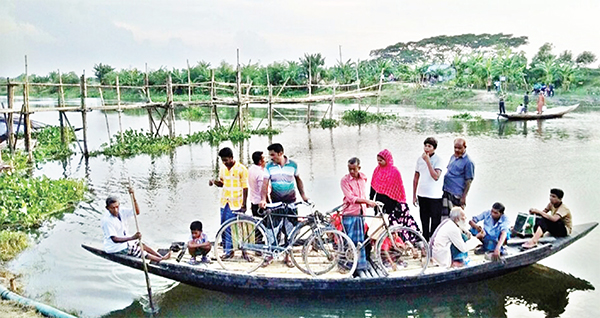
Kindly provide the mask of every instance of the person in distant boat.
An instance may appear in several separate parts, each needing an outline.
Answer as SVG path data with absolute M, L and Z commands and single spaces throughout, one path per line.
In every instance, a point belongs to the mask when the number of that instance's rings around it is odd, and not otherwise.
M 187 245 L 188 251 L 191 255 L 190 264 L 195 265 L 199 263 L 203 263 L 207 264 L 210 263 L 210 259 L 207 256 L 211 249 L 211 244 L 207 236 L 203 231 L 203 226 L 202 222 L 198 221 L 193 221 L 190 225 L 191 236 L 189 237 Z M 201 256 L 201 260 L 198 262 L 196 258 L 197 256 Z
M 521 114 L 525 113 L 524 107 L 523 104 L 521 104 L 517 107 L 516 112 L 517 114 Z
M 474 164 L 466 153 L 467 144 L 464 138 L 456 138 L 454 141 L 454 154 L 451 156 L 444 179 L 443 192 L 444 190 L 443 201 L 443 205 L 444 209 L 442 215 L 444 216 L 448 216 L 450 210 L 455 206 L 459 206 L 465 209 L 466 203 L 466 199 L 472 182 L 474 178 Z
M 544 106 L 545 106 L 545 99 L 543 91 L 538 94 L 537 107 L 537 112 L 538 114 L 542 114 Z
M 218 179 L 213 179 L 209 180 L 209 186 L 214 185 L 221 188 L 220 210 L 221 224 L 223 224 L 228 220 L 236 217 L 234 213 L 244 213 L 246 210 L 246 203 L 248 195 L 248 171 L 246 167 L 240 163 L 235 161 L 233 157 L 233 151 L 228 147 L 224 147 L 218 153 L 223 165 L 220 166 Z M 220 259 L 230 259 L 234 257 L 234 252 L 232 248 L 231 234 L 226 232 L 224 243 L 224 254 Z M 243 258 L 251 262 L 251 257 L 243 251 Z
M 505 102 L 503 97 L 500 97 L 499 102 L 499 112 L 500 114 L 504 114 L 506 113 L 505 108 Z
M 462 267 L 466 263 L 468 255 L 468 247 L 466 242 L 469 237 L 467 218 L 465 213 L 461 207 L 454 207 L 450 212 L 448 219 L 444 220 L 436 230 L 430 240 L 430 246 L 432 246 L 432 256 L 433 260 L 443 267 Z
M 140 232 L 137 232 L 133 235 L 128 235 L 126 229 L 124 222 L 126 219 L 133 218 L 134 209 L 121 208 L 119 200 L 113 196 L 109 196 L 106 200 L 106 208 L 108 212 L 103 217 L 101 221 L 101 225 L 103 232 L 103 243 L 105 252 L 110 253 L 115 253 L 128 255 L 136 257 L 141 257 L 142 251 L 139 245 L 139 241 L 142 237 Z M 159 262 L 170 258 L 171 252 L 163 256 L 145 244 L 142 244 L 144 249 L 146 258 L 155 262 Z M 135 197 L 133 188 L 129 188 L 129 193 L 131 194 L 136 214 L 139 215 L 140 211 Z
M 424 152 L 417 160 L 413 182 L 413 205 L 419 206 L 421 223 L 422 225 L 424 238 L 428 241 L 431 236 L 441 222 L 442 212 L 443 181 L 441 177 L 443 166 L 441 156 L 434 154 L 437 147 L 437 140 L 432 137 L 427 137 L 424 142 Z
M 523 107 L 524 113 L 527 113 L 528 109 L 529 99 L 528 91 L 526 91 L 523 97 Z
M 263 176 L 263 187 L 262 185 L 260 208 L 266 208 L 269 185 L 271 185 L 270 201 L 274 203 L 280 202 L 288 204 L 296 203 L 296 186 L 303 201 L 309 200 L 304 191 L 303 183 L 298 172 L 298 167 L 296 163 L 284 155 L 284 149 L 282 145 L 278 143 L 274 143 L 267 147 L 271 161 L 266 164 Z M 290 229 L 298 223 L 297 218 L 293 217 L 286 218 L 280 217 L 273 217 L 273 224 L 276 232 L 272 235 L 277 235 L 283 231 L 287 241 Z M 274 211 L 275 214 L 281 214 L 298 215 L 297 209 L 294 205 L 289 205 L 280 211 Z M 294 267 L 287 253 L 283 262 L 289 267 Z
M 526 249 L 535 247 L 539 239 L 548 231 L 553 237 L 564 237 L 571 234 L 572 228 L 572 220 L 571 213 L 568 207 L 564 204 L 562 200 L 564 193 L 561 189 L 554 188 L 550 190 L 550 201 L 544 210 L 540 210 L 533 208 L 529 209 L 529 213 L 541 216 L 541 218 L 536 218 L 536 222 L 534 226 L 535 231 L 533 238 L 521 246 Z
M 375 169 L 372 177 L 370 194 L 369 196 L 370 200 L 378 201 L 384 203 L 383 212 L 389 215 L 389 220 L 390 224 L 409 227 L 418 232 L 421 232 L 416 222 L 410 213 L 409 207 L 406 201 L 406 196 L 400 171 L 394 164 L 392 153 L 388 150 L 384 148 L 377 156 L 378 165 Z M 414 233 L 404 233 L 403 241 L 413 243 L 418 241 Z
M 340 183 L 341 188 L 344 195 L 342 212 L 343 216 L 342 221 L 343 227 L 345 232 L 356 245 L 359 242 L 363 242 L 365 237 L 365 232 L 364 219 L 362 216 L 366 214 L 367 207 L 373 207 L 377 204 L 374 201 L 367 199 L 366 190 L 367 178 L 365 174 L 361 172 L 360 160 L 355 157 L 348 160 L 348 174 L 343 177 Z M 355 275 L 361 276 L 359 272 L 367 269 L 367 261 L 365 249 L 359 249 L 359 257 Z
M 500 259 L 500 255 L 504 255 L 505 251 L 503 247 L 510 235 L 510 223 L 508 217 L 504 214 L 505 208 L 503 204 L 499 202 L 495 202 L 490 210 L 485 211 L 474 217 L 468 222 L 472 229 L 472 234 L 476 235 L 477 238 L 483 242 L 483 246 L 480 251 L 483 252 L 492 252 L 491 258 L 495 261 Z M 483 227 L 476 224 L 483 221 Z

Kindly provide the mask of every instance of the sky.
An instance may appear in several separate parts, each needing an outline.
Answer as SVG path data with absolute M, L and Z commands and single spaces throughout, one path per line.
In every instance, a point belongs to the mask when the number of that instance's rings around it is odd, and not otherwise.
M 216 1 L 196 0 L 165 1 L 145 0 L 0 0 L 0 76 L 14 77 L 25 72 L 24 56 L 27 55 L 29 74 L 46 75 L 52 71 L 84 73 L 92 77 L 94 64 L 108 64 L 118 69 L 133 68 L 144 70 L 146 62 L 150 70 L 162 68 L 185 68 L 188 60 L 191 65 L 203 60 L 215 67 L 223 61 L 234 65 L 236 61 L 236 49 L 240 49 L 240 63 L 258 62 L 265 66 L 274 61 L 297 60 L 306 53 L 321 53 L 329 67 L 340 59 L 340 45 L 343 60 L 369 60 L 369 51 L 400 42 L 415 41 L 438 35 L 456 35 L 468 33 L 502 33 L 529 37 L 529 45 L 521 47 L 530 59 L 543 43 L 553 43 L 555 55 L 567 49 L 572 51 L 574 57 L 587 49 L 600 57 L 600 34 L 597 22 L 600 15 L 600 0 L 545 1 L 485 0 L 364 0 L 220 0 Z

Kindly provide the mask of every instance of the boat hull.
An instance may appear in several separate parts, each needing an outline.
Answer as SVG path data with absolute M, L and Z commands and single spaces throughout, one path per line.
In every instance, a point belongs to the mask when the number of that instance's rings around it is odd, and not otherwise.
M 231 293 L 278 293 L 335 294 L 359 292 L 373 294 L 392 292 L 407 292 L 430 288 L 437 285 L 461 282 L 476 281 L 501 275 L 535 263 L 563 249 L 587 234 L 596 227 L 599 223 L 588 223 L 574 227 L 572 235 L 564 238 L 558 238 L 551 243 L 541 245 L 536 248 L 507 256 L 503 262 L 485 262 L 477 265 L 407 277 L 340 278 L 342 279 L 315 278 L 304 275 L 296 277 L 273 277 L 265 275 L 231 273 L 223 270 L 218 270 L 167 262 L 147 265 L 150 273 L 197 287 Z M 135 269 L 142 270 L 142 264 L 141 259 L 119 254 L 109 254 L 99 249 L 83 244 L 83 248 L 101 257 Z M 518 251 L 516 246 L 508 247 Z
M 546 119 L 559 118 L 563 116 L 568 113 L 573 111 L 579 107 L 579 104 L 565 107 L 558 107 L 550 109 L 540 114 L 533 112 L 526 113 L 522 114 L 512 113 L 506 114 L 498 114 L 498 116 L 510 120 L 537 120 Z

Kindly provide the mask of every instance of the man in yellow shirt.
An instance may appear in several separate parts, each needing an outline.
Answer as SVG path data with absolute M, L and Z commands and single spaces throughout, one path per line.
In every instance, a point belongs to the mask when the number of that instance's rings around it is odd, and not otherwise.
M 243 213 L 246 211 L 246 203 L 248 195 L 248 171 L 246 167 L 240 163 L 236 162 L 233 157 L 233 152 L 230 148 L 226 147 L 220 150 L 218 154 L 223 164 L 220 166 L 218 179 L 209 180 L 209 186 L 213 185 L 222 188 L 220 203 L 221 225 L 235 216 L 234 212 Z M 233 258 L 234 254 L 232 248 L 231 235 L 226 233 L 225 237 L 224 248 L 225 254 L 220 258 L 225 259 Z M 249 256 L 244 253 L 243 257 L 248 260 Z

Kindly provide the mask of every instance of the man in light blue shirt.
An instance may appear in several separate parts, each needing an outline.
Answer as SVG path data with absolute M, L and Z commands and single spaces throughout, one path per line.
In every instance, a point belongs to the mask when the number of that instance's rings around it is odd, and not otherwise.
M 506 241 L 509 237 L 510 229 L 510 223 L 508 218 L 504 214 L 505 208 L 503 204 L 499 202 L 497 202 L 492 205 L 492 209 L 485 211 L 478 215 L 473 217 L 469 224 L 472 228 L 471 232 L 479 239 L 483 242 L 483 250 L 486 252 L 492 252 L 492 260 L 499 260 L 500 256 L 504 253 L 503 246 Z M 476 224 L 483 221 L 483 227 Z

